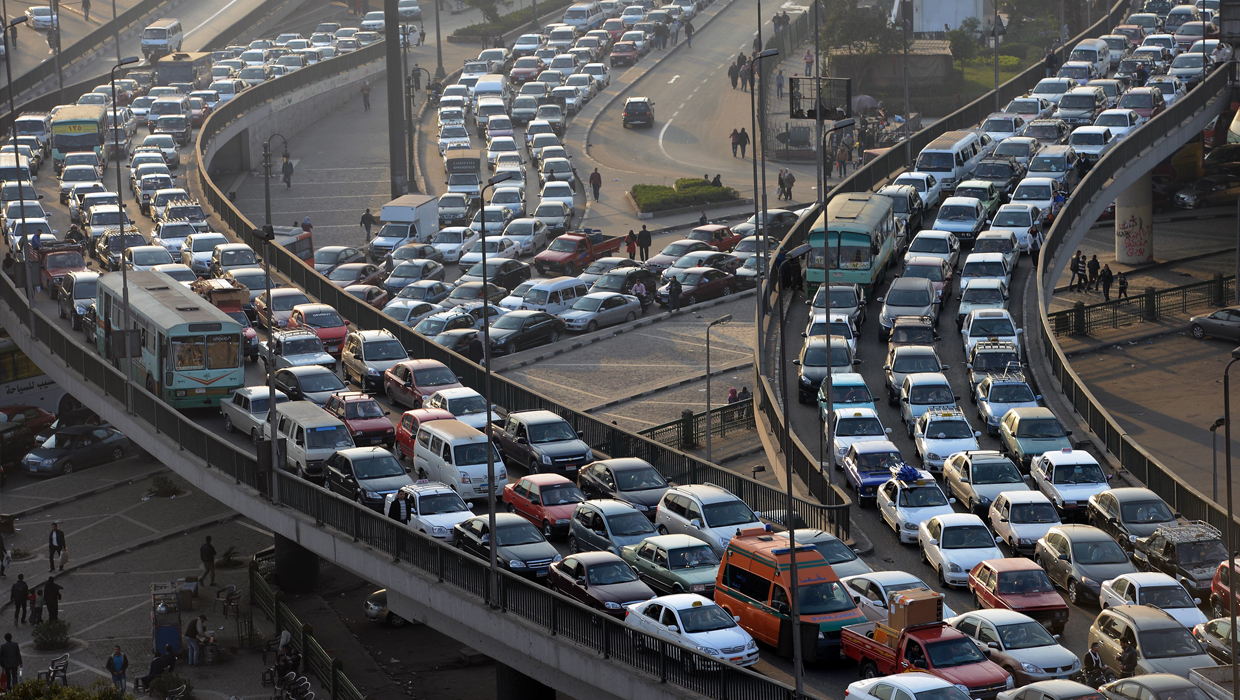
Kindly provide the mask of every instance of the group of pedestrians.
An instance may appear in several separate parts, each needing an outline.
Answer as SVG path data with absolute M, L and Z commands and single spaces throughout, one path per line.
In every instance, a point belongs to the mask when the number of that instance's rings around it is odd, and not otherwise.
M 730 135 L 730 139 L 733 157 L 737 157 L 738 148 L 742 159 L 746 157 L 746 150 L 750 142 L 750 137 L 743 126 L 738 130 L 734 129 Z
M 789 168 L 781 167 L 778 175 L 777 188 L 777 199 L 791 201 L 792 199 L 792 188 L 796 180 L 795 176 Z
M 629 254 L 630 260 L 634 260 L 638 254 L 642 262 L 646 262 L 649 257 L 649 250 L 652 243 L 652 236 L 646 225 L 642 225 L 641 230 L 636 233 L 632 230 L 629 231 L 625 240 L 626 250 Z
M 729 65 L 728 72 L 729 79 L 734 90 L 738 87 L 738 82 L 741 90 L 748 91 L 754 87 L 756 76 L 756 63 L 748 56 L 742 52 L 738 56 L 736 61 Z
M 1101 291 L 1105 301 L 1110 301 L 1110 290 L 1113 284 L 1117 286 L 1118 291 L 1117 299 L 1128 299 L 1128 281 L 1122 270 L 1117 276 L 1112 272 L 1108 264 L 1101 264 L 1096 255 L 1088 257 L 1078 250 L 1069 263 L 1070 279 L 1068 286 L 1070 291 L 1077 291 L 1085 293 L 1092 291 Z
M 792 20 L 791 19 L 786 9 L 782 14 L 777 13 L 773 16 L 772 21 L 774 32 L 777 36 L 787 30 Z

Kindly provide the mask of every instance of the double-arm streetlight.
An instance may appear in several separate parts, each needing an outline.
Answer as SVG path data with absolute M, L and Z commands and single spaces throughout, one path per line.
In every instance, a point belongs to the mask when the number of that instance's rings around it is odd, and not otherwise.
M 1228 608 L 1230 615 L 1230 654 L 1233 679 L 1240 678 L 1238 674 L 1240 657 L 1236 652 L 1237 646 L 1235 569 L 1236 565 L 1235 543 L 1233 538 L 1234 524 L 1232 466 L 1232 448 L 1229 373 L 1230 369 L 1240 358 L 1240 347 L 1231 351 L 1231 359 L 1225 369 L 1223 379 L 1224 400 L 1225 460 L 1226 486 L 1227 493 L 1226 503 L 1227 517 L 1226 540 L 1230 559 L 1228 569 Z M 1232 682 L 1232 700 L 1240 700 L 1240 683 Z
M 277 133 L 269 137 L 263 144 L 264 189 L 265 205 L 265 220 L 259 236 L 265 245 L 263 259 L 267 302 L 265 306 L 268 317 L 268 336 L 266 361 L 267 377 L 267 384 L 269 392 L 267 421 L 270 431 L 271 469 L 271 498 L 273 503 L 278 503 L 277 474 L 280 468 L 277 435 L 275 423 L 276 407 L 274 375 L 275 369 L 273 332 L 274 332 L 271 291 L 272 287 L 270 268 L 270 245 L 275 235 L 272 220 L 272 210 L 270 190 L 270 179 L 272 174 L 271 143 L 273 139 L 279 138 L 283 147 L 283 157 L 286 161 L 289 157 L 287 138 Z
M 713 327 L 731 322 L 733 316 L 729 314 L 708 323 L 706 330 L 706 392 L 707 396 L 706 427 L 706 461 L 711 463 L 712 455 L 712 438 L 711 431 L 712 427 L 711 398 L 710 331 Z
M 758 52 L 754 57 L 751 74 L 754 80 L 751 84 L 751 124 L 753 153 L 752 166 L 753 172 L 755 229 L 761 238 L 762 246 L 758 270 L 758 280 L 769 277 L 769 247 L 766 240 L 765 210 L 766 206 L 765 181 L 765 153 L 763 147 L 761 157 L 763 171 L 759 180 L 759 150 L 762 146 L 758 130 L 758 109 L 755 95 L 758 91 L 758 61 L 780 55 L 777 48 Z M 759 321 L 764 311 L 765 295 L 759 297 L 758 309 Z M 761 40 L 761 6 L 759 2 L 758 9 L 758 39 Z M 758 341 L 761 345 L 765 341 L 760 332 Z M 764 81 L 761 87 L 765 99 L 765 86 Z M 758 357 L 763 358 L 762 347 Z
M 131 331 L 130 307 L 127 274 L 126 256 L 129 245 L 128 233 L 126 228 L 127 218 L 123 202 L 121 166 L 118 161 L 116 169 L 119 226 L 122 243 L 121 260 L 124 330 L 122 334 L 123 354 L 126 364 L 125 370 L 126 402 L 127 410 L 132 410 L 132 397 L 131 370 L 129 366 L 130 348 L 129 336 Z M 137 63 L 140 59 L 134 56 L 122 59 L 110 69 L 110 82 L 112 97 L 113 122 L 111 131 L 114 135 L 114 151 L 119 145 L 119 130 L 118 105 L 116 85 L 116 71 L 126 65 Z M 108 157 L 105 138 L 105 159 Z
M 416 96 L 415 77 L 418 71 L 425 73 L 428 87 L 432 79 L 431 73 L 427 69 L 419 67 L 415 62 L 411 73 L 408 64 L 408 41 L 406 38 L 404 58 L 406 99 L 407 139 L 407 183 L 415 183 L 415 166 L 414 141 Z M 411 29 L 413 25 L 408 25 Z
M 23 238 L 25 242 L 25 251 L 20 251 L 25 271 L 25 288 L 29 309 L 29 325 L 33 334 L 35 326 L 35 318 L 33 296 L 33 286 L 32 276 L 34 269 L 32 265 L 32 251 L 26 224 L 24 183 L 19 170 L 19 210 L 22 224 Z M 18 115 L 16 111 L 11 69 L 12 57 L 12 46 L 8 46 L 6 52 L 7 57 L 5 61 L 8 88 L 8 97 L 12 129 L 12 143 L 15 149 L 17 142 L 17 121 Z M 10 34 L 15 35 L 17 26 L 26 22 L 28 18 L 23 15 L 8 23 L 5 27 L 5 35 L 6 41 Z M 5 21 L 8 21 L 6 12 Z

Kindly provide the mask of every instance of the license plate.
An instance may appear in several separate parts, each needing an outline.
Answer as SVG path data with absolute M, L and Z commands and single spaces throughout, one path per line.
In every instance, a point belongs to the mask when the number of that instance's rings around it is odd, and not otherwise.
M 30 468 L 29 466 L 29 471 L 33 472 L 37 472 L 38 471 L 38 467 L 36 466 L 31 466 Z
M 548 575 L 548 570 L 546 569 L 540 569 L 536 571 L 536 576 L 539 577 L 544 577 Z
M 478 486 L 477 490 L 484 491 L 488 490 L 489 484 L 485 483 Z

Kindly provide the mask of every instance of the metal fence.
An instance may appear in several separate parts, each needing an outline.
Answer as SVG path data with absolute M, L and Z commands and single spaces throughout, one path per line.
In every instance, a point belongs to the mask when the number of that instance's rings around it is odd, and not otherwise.
M 1048 279 L 1048 273 L 1067 236 L 1076 225 L 1092 199 L 1107 187 L 1115 175 L 1156 142 L 1173 132 L 1215 98 L 1233 89 L 1229 84 L 1234 64 L 1227 64 L 1214 72 L 1170 108 L 1128 136 L 1090 170 L 1067 201 L 1048 233 L 1037 271 L 1040 322 L 1038 331 L 1055 379 L 1070 403 L 1125 469 L 1187 518 L 1204 520 L 1225 532 L 1227 527 L 1226 510 L 1186 483 L 1132 438 L 1093 395 L 1072 368 L 1064 352 L 1056 340 L 1055 324 L 1046 312 L 1046 288 L 1054 283 Z M 1176 308 L 1186 308 L 1192 295 L 1185 291 L 1178 300 L 1171 294 L 1164 308 L 1179 304 Z M 1231 549 L 1235 549 L 1240 541 L 1233 541 Z M 1208 295 L 1218 295 L 1217 288 Z
M 707 411 L 695 413 L 686 410 L 682 418 L 649 428 L 641 430 L 638 434 L 664 445 L 678 449 L 698 447 L 704 444 L 707 424 Z M 726 438 L 729 433 L 755 429 L 752 398 L 740 401 L 711 409 L 710 433 L 721 438 Z
M 1168 315 L 1183 315 L 1194 309 L 1225 307 L 1234 296 L 1235 276 L 1216 275 L 1214 279 L 1165 289 L 1148 288 L 1141 294 L 1122 299 L 1118 298 L 1090 305 L 1079 302 L 1072 308 L 1047 314 L 1054 335 L 1085 335 L 1102 328 L 1116 328 L 1148 321 L 1156 321 Z

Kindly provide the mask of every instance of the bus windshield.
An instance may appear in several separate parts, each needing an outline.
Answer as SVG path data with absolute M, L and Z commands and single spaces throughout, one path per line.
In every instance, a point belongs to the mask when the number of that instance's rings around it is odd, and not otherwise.
M 178 336 L 170 340 L 172 354 L 176 371 L 185 371 L 211 369 L 234 369 L 240 366 L 240 344 L 239 335 L 231 334 L 205 336 Z
M 832 269 L 865 270 L 870 268 L 872 256 L 870 238 L 866 234 L 828 232 L 827 253 L 828 267 Z

